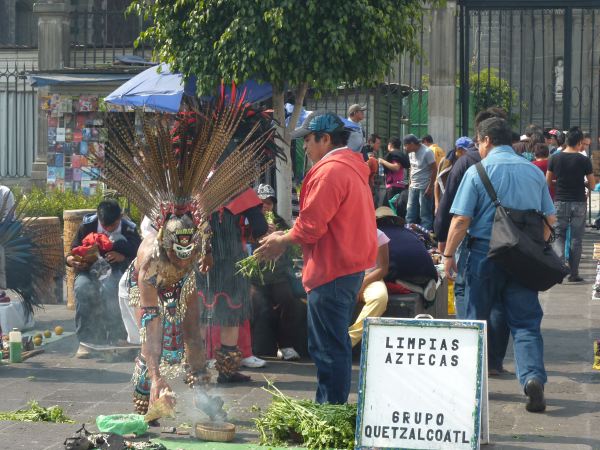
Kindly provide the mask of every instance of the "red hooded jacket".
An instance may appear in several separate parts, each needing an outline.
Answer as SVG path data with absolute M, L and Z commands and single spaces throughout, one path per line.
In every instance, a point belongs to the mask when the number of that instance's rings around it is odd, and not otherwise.
M 360 153 L 345 148 L 326 155 L 306 174 L 300 195 L 300 215 L 290 233 L 294 241 L 301 243 L 304 259 L 303 284 L 307 292 L 340 277 L 365 270 L 375 265 L 377 253 L 377 235 L 374 208 L 371 191 L 368 184 L 369 170 Z

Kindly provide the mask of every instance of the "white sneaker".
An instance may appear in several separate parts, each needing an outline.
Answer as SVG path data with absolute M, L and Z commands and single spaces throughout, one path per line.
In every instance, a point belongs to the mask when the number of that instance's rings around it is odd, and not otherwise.
M 436 281 L 432 279 L 427 284 L 423 290 L 423 295 L 426 301 L 433 301 L 435 298 L 437 289 L 437 285 Z
M 241 361 L 241 365 L 245 367 L 252 368 L 261 368 L 265 366 L 266 365 L 266 361 L 259 358 L 253 355 L 252 356 L 245 358 L 244 357 Z
M 91 354 L 90 350 L 85 346 L 80 344 L 77 351 L 75 355 L 76 358 L 81 359 L 85 359 L 90 358 Z
M 278 359 L 281 359 L 287 361 L 299 360 L 300 356 L 297 352 L 293 347 L 288 347 L 290 348 L 284 348 L 280 349 L 277 351 L 277 355 Z

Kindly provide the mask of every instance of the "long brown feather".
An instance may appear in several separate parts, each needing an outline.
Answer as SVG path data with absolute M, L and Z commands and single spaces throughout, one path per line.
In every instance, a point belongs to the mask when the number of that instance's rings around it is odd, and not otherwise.
M 101 179 L 111 188 L 117 190 L 139 208 L 140 212 L 160 226 L 165 218 L 165 212 L 186 208 L 194 215 L 199 225 L 221 206 L 245 189 L 271 165 L 273 158 L 266 153 L 266 145 L 273 137 L 273 129 L 261 133 L 257 123 L 231 152 L 232 140 L 247 111 L 243 96 L 234 96 L 229 101 L 219 100 L 216 104 L 203 106 L 177 116 L 174 129 L 174 115 L 142 113 L 141 133 L 137 131 L 133 113 L 109 113 L 106 120 L 109 130 L 109 140 Z M 178 139 L 174 143 L 174 131 Z

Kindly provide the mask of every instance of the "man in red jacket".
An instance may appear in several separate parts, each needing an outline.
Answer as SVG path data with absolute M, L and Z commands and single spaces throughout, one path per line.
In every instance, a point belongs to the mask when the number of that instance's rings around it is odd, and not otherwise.
M 261 246 L 256 252 L 261 259 L 274 259 L 280 256 L 291 242 L 301 244 L 304 258 L 303 284 L 308 294 L 308 350 L 317 368 L 318 385 L 315 399 L 320 403 L 342 404 L 346 402 L 350 389 L 352 361 L 351 356 L 351 343 L 347 331 L 366 269 L 375 266 L 377 251 L 377 236 L 373 203 L 368 182 L 369 170 L 361 155 L 346 147 L 349 133 L 341 119 L 333 113 L 313 113 L 306 119 L 301 127 L 295 130 L 293 138 L 304 138 L 304 149 L 314 165 L 305 177 L 300 195 L 300 215 L 289 233 L 275 232 L 262 239 Z

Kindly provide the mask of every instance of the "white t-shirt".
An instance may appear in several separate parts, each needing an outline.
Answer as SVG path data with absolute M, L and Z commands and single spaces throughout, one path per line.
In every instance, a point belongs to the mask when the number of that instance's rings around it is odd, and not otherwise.
M 144 216 L 140 226 L 142 238 L 143 239 L 150 235 L 157 236 L 158 232 L 154 227 L 151 220 L 146 216 Z
M 120 220 L 117 228 L 111 232 L 107 231 L 101 224 L 99 220 L 98 219 L 97 233 L 107 235 L 111 241 L 111 242 L 115 242 L 119 240 L 123 240 L 126 238 L 121 234 L 122 228 L 122 223 Z
M 361 122 L 355 122 L 349 118 L 348 119 L 358 126 L 361 129 L 354 131 L 350 132 L 348 140 L 347 147 L 356 152 L 360 152 L 365 144 L 365 140 L 362 128 Z
M 409 158 L 411 166 L 410 181 L 410 187 L 416 189 L 426 189 L 430 181 L 431 173 L 432 169 L 431 164 L 435 162 L 435 157 L 433 151 L 421 143 L 419 150 L 410 153 Z
M 388 244 L 390 241 L 389 237 L 383 232 L 381 230 L 377 229 L 377 242 L 378 248 Z M 374 271 L 377 267 L 377 265 L 366 270 L 365 273 L 368 273 Z

